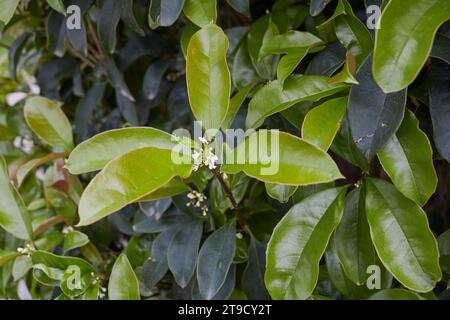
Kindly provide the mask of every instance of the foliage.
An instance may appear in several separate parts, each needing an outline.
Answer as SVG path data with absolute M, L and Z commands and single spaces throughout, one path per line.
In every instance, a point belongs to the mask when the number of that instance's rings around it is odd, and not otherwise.
M 255 1 L 246 0 L 9 0 L 0 2 L 0 297 L 18 299 L 136 300 L 145 299 L 442 299 L 449 296 L 450 260 L 450 71 L 450 1 L 444 0 L 369 0 L 363 1 L 297 0 Z M 229 134 L 230 129 L 250 130 L 237 146 L 219 140 L 217 133 Z M 368 29 L 366 8 L 376 4 L 383 10 L 377 30 Z M 199 136 L 186 135 L 196 132 L 195 119 L 205 131 Z M 241 160 L 220 165 L 219 158 Z M 268 141 L 267 146 L 252 149 L 258 142 Z M 79 28 L 68 27 L 75 24 L 79 8 Z

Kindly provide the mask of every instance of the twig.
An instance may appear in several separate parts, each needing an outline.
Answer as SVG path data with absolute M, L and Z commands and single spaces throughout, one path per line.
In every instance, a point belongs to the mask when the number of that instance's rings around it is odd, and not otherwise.
M 93 68 L 95 68 L 95 62 L 90 60 L 89 58 L 84 56 L 78 52 L 73 48 L 69 45 L 68 44 L 68 49 L 72 55 L 76 56 L 78 58 L 84 62 L 84 63 Z
M 95 53 L 96 52 L 100 61 L 105 69 L 106 69 L 106 63 L 107 59 L 100 42 L 97 36 L 97 33 L 95 28 L 90 18 L 88 16 L 87 19 L 87 25 L 89 30 L 89 34 L 91 35 L 93 40 L 96 47 Z
M 222 175 L 218 169 L 217 169 L 212 170 L 212 171 L 218 180 L 222 187 L 226 195 L 229 199 L 231 202 L 233 207 L 236 211 L 237 215 L 240 215 L 240 209 L 238 203 L 235 198 L 232 192 L 232 191 L 224 180 Z
M 55 225 L 65 221 L 66 220 L 65 217 L 58 215 L 60 216 L 55 216 L 50 219 L 38 227 L 33 233 L 33 238 L 35 238 L 39 235 L 41 234 L 51 227 Z

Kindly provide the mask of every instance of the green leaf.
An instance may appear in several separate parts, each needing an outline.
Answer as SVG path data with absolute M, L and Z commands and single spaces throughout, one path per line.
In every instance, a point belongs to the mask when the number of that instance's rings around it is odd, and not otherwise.
M 201 220 L 194 220 L 187 224 L 186 224 L 175 233 L 168 248 L 167 255 L 168 265 L 173 274 L 176 281 L 182 288 L 186 287 L 194 274 L 199 246 L 203 231 L 203 224 Z
M 331 0 L 311 0 L 310 9 L 310 15 L 313 16 L 318 16 L 325 8 Z
M 118 26 L 120 20 L 121 10 L 121 5 L 120 1 L 114 0 L 104 0 L 101 8 L 99 13 L 97 26 L 99 39 L 104 49 L 110 54 L 114 53 L 116 47 L 117 41 L 117 35 L 116 30 Z
M 143 266 L 142 271 L 143 281 L 147 287 L 151 288 L 155 286 L 164 276 L 167 273 L 168 269 L 167 251 L 170 244 L 173 238 L 174 234 L 177 230 L 172 228 L 161 233 L 157 236 L 153 242 L 151 252 L 151 257 L 147 260 Z
M 446 0 L 411 0 L 406 7 L 402 1 L 390 1 L 383 11 L 380 21 L 380 28 L 377 32 L 375 46 L 373 67 L 375 79 L 384 92 L 388 93 L 400 91 L 408 86 L 415 80 L 426 61 L 430 53 L 432 46 L 434 37 L 439 27 L 450 18 L 450 2 Z
M 153 192 L 167 183 L 176 176 L 189 177 L 192 167 L 191 160 L 186 157 L 179 159 L 182 163 L 178 164 L 174 163 L 172 159 L 173 154 L 171 150 L 159 149 L 152 147 L 145 147 L 143 148 L 134 150 L 119 157 L 110 162 L 106 166 L 90 183 L 85 190 L 80 200 L 79 207 L 79 213 L 80 219 L 79 226 L 88 225 L 93 223 L 124 207 L 130 203 L 134 202 Z
M 440 263 L 443 271 L 447 273 L 448 274 L 450 274 L 450 230 L 447 230 L 447 231 L 441 234 L 438 238 L 438 242 L 440 257 Z
M 216 295 L 225 282 L 226 278 L 234 257 L 236 242 L 236 233 L 235 222 L 233 221 L 223 226 L 208 237 L 202 246 L 199 253 L 197 265 L 197 277 L 200 293 L 205 299 L 210 300 Z
M 11 252 L 0 249 L 0 267 L 4 266 L 7 263 L 15 259 L 20 256 L 21 256 L 21 254 L 17 252 Z
M 238 92 L 231 98 L 227 114 L 222 124 L 222 129 L 225 130 L 231 127 L 236 116 L 240 108 L 244 101 L 252 91 L 258 83 L 259 82 L 253 82 L 243 88 Z
M 216 0 L 185 0 L 185 3 L 183 9 L 184 14 L 194 23 L 200 27 L 205 27 L 210 24 L 215 24 L 217 16 L 216 7 L 217 5 Z
M 272 198 L 278 200 L 278 201 L 283 203 L 287 203 L 292 195 L 297 191 L 297 186 L 282 185 L 269 183 L 265 183 L 265 186 L 267 194 Z
M 395 288 L 391 288 L 393 289 L 388 289 L 382 290 L 376 293 L 369 298 L 371 300 L 421 300 L 419 295 L 413 292 L 403 289 Z
M 441 156 L 450 163 L 450 131 L 448 128 L 448 124 L 450 121 L 450 93 L 448 89 L 450 85 L 449 67 L 443 62 L 434 60 L 431 65 L 429 72 L 429 99 L 430 113 L 433 126 L 434 143 Z
M 372 239 L 379 257 L 390 273 L 402 284 L 409 289 L 419 292 L 429 292 L 441 278 L 441 271 L 439 267 L 439 255 L 436 241 L 428 225 L 426 214 L 416 203 L 402 195 L 394 186 L 385 181 L 371 178 L 367 180 L 366 200 L 365 202 L 367 218 L 369 223 Z
M 343 269 L 347 277 L 357 285 L 364 285 L 368 277 L 367 268 L 371 265 L 375 265 L 377 261 L 375 252 L 370 235 L 370 231 L 366 216 L 365 207 L 365 193 L 363 187 L 351 191 L 346 197 L 344 213 L 341 221 L 336 230 L 335 236 L 336 244 L 336 250 Z
M 257 128 L 262 125 L 265 119 L 272 115 L 287 109 L 302 101 L 317 101 L 325 97 L 329 96 L 346 89 L 348 86 L 344 84 L 328 84 L 329 77 L 319 76 L 295 75 L 287 78 L 282 86 L 279 80 L 270 82 L 256 92 L 249 104 L 246 122 L 246 128 Z
M 234 57 L 232 66 L 231 68 L 232 80 L 235 87 L 240 90 L 254 82 L 259 82 L 261 79 L 253 66 L 248 50 L 247 39 L 243 39 L 241 43 L 238 47 Z
M 121 2 L 121 17 L 122 19 L 129 28 L 134 31 L 141 36 L 145 36 L 145 32 L 144 31 L 139 24 L 139 23 L 136 18 L 134 12 L 134 0 L 120 0 Z
M 338 4 L 334 13 L 329 19 L 317 27 L 320 31 L 325 32 L 333 27 L 338 39 L 345 48 L 355 57 L 357 66 L 360 66 L 371 52 L 373 48 L 373 41 L 370 33 L 362 22 L 355 15 L 351 6 L 347 0 L 339 0 Z
M 431 145 L 425 133 L 420 130 L 418 120 L 411 111 L 407 111 L 400 127 L 396 134 L 390 138 L 383 148 L 378 152 L 378 157 L 384 169 L 390 177 L 397 188 L 400 192 L 420 205 L 423 206 L 435 192 L 438 180 L 433 163 L 433 153 Z
M 4 0 L 0 5 L 0 22 L 2 22 L 6 26 L 13 16 L 18 5 L 20 1 L 21 0 Z
M 90 242 L 88 236 L 81 232 L 75 230 L 70 232 L 65 235 L 63 251 L 63 253 L 67 253 L 69 251 L 83 246 Z
M 175 137 L 163 131 L 157 129 L 140 127 L 142 128 L 129 128 L 117 129 L 101 133 L 78 145 L 71 153 L 66 164 L 66 168 L 73 174 L 80 174 L 99 170 L 112 160 L 128 152 L 145 147 L 153 147 L 168 150 L 173 150 L 177 144 Z
M 268 41 L 262 44 L 262 47 L 259 53 L 259 60 L 271 54 L 285 54 L 294 53 L 298 52 L 299 48 L 312 48 L 317 47 L 324 44 L 322 40 L 314 35 L 308 32 L 296 31 L 289 31 L 285 33 L 280 35 L 275 35 Z
M 395 133 L 400 125 L 404 115 L 406 100 L 406 90 L 399 92 L 390 94 L 386 94 L 381 90 L 373 79 L 372 72 L 372 59 L 370 56 L 362 65 L 357 73 L 356 78 L 359 84 L 351 87 L 348 106 L 348 117 L 351 129 L 352 137 L 359 149 L 369 161 L 373 158 L 376 154 Z
M 31 217 L 30 217 L 23 200 L 20 195 L 11 183 L 9 178 L 7 164 L 3 157 L 0 154 L 0 204 L 1 202 L 0 211 L 0 226 L 16 237 L 25 240 L 31 240 L 32 236 Z
M 121 254 L 117 259 L 112 269 L 108 285 L 108 296 L 110 300 L 140 300 L 139 285 L 138 280 L 125 254 Z
M 157 190 L 149 194 L 138 200 L 139 202 L 143 202 L 157 200 L 178 195 L 187 192 L 192 191 L 188 184 L 183 183 L 179 178 L 174 178 L 166 184 Z
M 203 28 L 192 37 L 189 43 L 186 64 L 187 82 L 189 99 L 192 111 L 197 119 L 202 122 L 202 126 L 206 129 L 219 129 L 226 116 L 229 104 L 231 87 L 230 73 L 228 69 L 226 57 L 228 46 L 228 40 L 222 29 L 215 25 L 211 24 Z
M 244 271 L 242 281 L 242 286 L 244 291 L 249 299 L 254 300 L 270 300 L 270 297 L 264 283 L 264 278 L 266 262 L 266 245 L 260 242 L 252 236 L 248 250 L 248 263 Z
M 308 142 L 315 145 L 325 151 L 329 149 L 340 127 L 340 123 L 346 111 L 347 107 L 348 97 L 344 97 L 340 98 L 332 99 L 314 108 L 307 113 L 303 122 L 302 129 L 302 138 Z
M 167 27 L 172 25 L 178 18 L 183 8 L 185 0 L 151 0 L 148 18 L 149 25 L 153 30 L 159 26 Z
M 12 44 L 8 54 L 9 66 L 9 73 L 12 80 L 17 80 L 16 76 L 17 70 L 17 66 L 20 58 L 28 39 L 29 39 L 32 34 L 27 32 L 26 32 L 17 37 Z
M 291 208 L 287 214 L 283 217 L 274 230 L 267 248 L 267 260 L 265 282 L 271 296 L 275 299 L 306 299 L 311 296 L 318 280 L 319 272 L 319 262 L 327 246 L 332 233 L 339 222 L 343 211 L 346 188 L 332 188 L 313 195 Z
M 336 237 L 335 235 L 331 238 L 325 253 L 326 269 L 331 282 L 345 297 L 352 297 L 355 291 L 356 286 L 346 275 L 343 269 L 342 264 L 337 253 L 336 244 Z
M 448 36 L 444 34 L 438 33 L 436 36 L 430 56 L 436 58 L 440 59 L 448 64 L 450 64 L 450 36 Z
M 64 4 L 62 0 L 47 0 L 48 5 L 53 9 L 65 16 L 66 14 L 66 10 Z
M 308 48 L 299 48 L 297 53 L 291 53 L 287 54 L 281 58 L 278 64 L 277 69 L 277 77 L 281 84 L 284 85 L 284 81 L 293 73 L 300 63 L 306 56 L 309 50 Z
M 89 286 L 95 275 L 96 271 L 89 263 L 84 260 L 79 258 L 58 256 L 48 252 L 42 251 L 36 251 L 31 256 L 33 264 L 33 277 L 39 282 L 47 286 L 60 286 L 64 294 L 71 297 L 79 296 L 85 292 Z
M 261 130 L 254 133 L 235 149 L 225 153 L 225 163 L 222 167 L 222 171 L 233 174 L 242 171 L 248 175 L 265 182 L 292 185 L 306 185 L 332 181 L 343 178 L 336 165 L 328 154 L 303 140 L 287 133 L 275 131 Z M 262 143 L 267 144 L 265 148 L 258 147 L 258 143 Z
M 261 60 L 262 56 L 262 50 L 265 45 L 271 41 L 274 36 L 279 34 L 278 28 L 273 22 L 270 16 L 266 14 L 251 25 L 247 38 L 247 45 L 249 56 L 254 67 L 260 77 L 266 80 L 273 80 L 276 68 L 276 62 L 278 61 L 278 57 L 267 57 Z
M 24 109 L 25 118 L 28 125 L 38 137 L 51 146 L 57 148 L 64 150 L 69 150 L 73 149 L 73 144 L 72 129 L 69 121 L 64 113 L 61 109 L 61 104 L 43 97 L 36 96 L 27 99 Z
M 15 259 L 12 272 L 14 280 L 17 281 L 24 277 L 32 267 L 32 261 L 30 256 L 26 255 L 21 255 L 23 256 L 20 256 Z

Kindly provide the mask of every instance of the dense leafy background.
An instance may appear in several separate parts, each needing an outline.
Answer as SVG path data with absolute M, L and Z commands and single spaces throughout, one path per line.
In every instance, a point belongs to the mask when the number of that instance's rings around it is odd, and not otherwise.
M 364 1 L 336 0 L 9 0 L 0 2 L 0 243 L 0 297 L 10 299 L 436 299 L 449 299 L 450 249 L 450 37 L 450 2 L 446 0 L 368 0 Z M 258 131 L 232 152 L 238 156 L 252 140 L 272 134 L 269 129 L 280 129 L 280 171 L 271 177 L 260 173 L 265 164 L 264 154 L 256 154 L 257 162 L 232 165 L 196 168 L 171 163 L 171 151 L 176 143 L 172 130 L 184 128 L 192 131 L 194 119 L 202 121 L 204 129 L 251 128 Z M 375 4 L 383 9 L 378 31 L 366 28 L 366 8 Z M 80 30 L 67 30 L 66 8 L 78 4 L 82 15 Z M 370 290 L 366 285 L 372 265 L 380 266 L 380 288 Z M 192 148 L 201 149 L 201 143 L 184 139 L 180 157 Z

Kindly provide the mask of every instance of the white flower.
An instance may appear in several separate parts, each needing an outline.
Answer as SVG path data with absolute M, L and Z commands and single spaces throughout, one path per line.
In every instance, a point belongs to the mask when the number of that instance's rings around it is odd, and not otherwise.
M 238 232 L 240 233 L 236 233 L 236 238 L 239 239 L 243 239 L 243 237 L 242 233 Z
M 11 106 L 11 107 L 15 105 L 27 97 L 27 94 L 24 92 L 15 92 L 7 95 L 6 98 L 7 105 Z
M 63 228 L 62 232 L 63 234 L 67 234 L 74 231 L 74 228 L 71 226 L 67 226 Z
M 193 170 L 196 171 L 198 170 L 201 165 L 203 161 L 202 160 L 202 153 L 195 150 L 192 155 L 192 157 L 194 165 Z
M 192 205 L 197 208 L 201 209 L 203 215 L 206 216 L 208 211 L 208 207 L 205 203 L 207 199 L 207 197 L 202 193 L 194 190 L 187 194 L 187 198 L 191 200 L 187 203 L 188 208 Z
M 203 162 L 205 166 L 207 166 L 210 170 L 216 169 L 216 161 L 218 161 L 218 157 L 213 153 L 211 148 L 208 148 L 206 151 L 206 156 Z
M 207 139 L 203 137 L 200 137 L 199 140 L 202 144 L 208 145 L 209 143 Z

